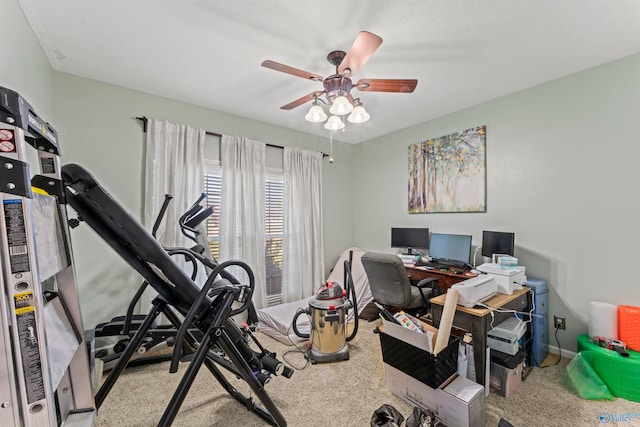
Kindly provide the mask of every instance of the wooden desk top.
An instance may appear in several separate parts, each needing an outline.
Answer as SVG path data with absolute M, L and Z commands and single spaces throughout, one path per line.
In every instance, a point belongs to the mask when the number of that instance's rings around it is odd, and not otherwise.
M 454 277 L 463 280 L 470 278 L 476 277 L 478 275 L 473 273 L 467 270 L 460 268 L 454 268 L 452 267 L 445 271 L 437 269 L 428 269 L 421 266 L 417 266 L 409 264 L 405 264 L 405 269 L 409 272 L 415 271 L 416 272 L 420 272 L 431 273 L 439 275 Z M 461 270 L 464 272 L 460 274 L 454 273 L 454 270 Z
M 488 306 L 495 308 L 499 308 L 525 294 L 530 291 L 528 287 L 523 287 L 523 289 L 514 291 L 512 295 L 508 295 L 499 293 L 482 303 Z M 455 310 L 481 317 L 489 314 L 491 310 L 484 308 L 469 308 L 459 305 L 458 305 Z M 437 305 L 444 306 L 447 294 L 443 294 L 431 299 L 430 302 Z

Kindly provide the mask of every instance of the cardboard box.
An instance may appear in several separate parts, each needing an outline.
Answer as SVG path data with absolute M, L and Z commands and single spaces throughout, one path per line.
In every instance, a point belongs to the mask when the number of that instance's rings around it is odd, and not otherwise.
M 447 347 L 435 355 L 431 352 L 437 336 L 437 329 L 424 323 L 422 325 L 430 334 L 416 332 L 395 323 L 383 320 L 383 325 L 380 329 L 379 335 L 381 343 L 383 362 L 401 371 L 433 389 L 438 387 L 456 374 L 459 341 L 459 337 L 451 335 Z
M 449 427 L 485 427 L 485 400 L 484 387 L 472 381 L 456 375 L 453 379 L 443 384 L 438 388 L 432 388 L 399 370 L 385 363 L 385 373 L 387 389 L 394 394 L 412 405 L 433 411 L 437 419 Z

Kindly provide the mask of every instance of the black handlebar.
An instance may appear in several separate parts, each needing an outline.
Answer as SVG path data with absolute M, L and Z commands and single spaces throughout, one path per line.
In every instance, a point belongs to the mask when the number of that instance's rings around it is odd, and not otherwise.
M 173 197 L 173 196 L 169 194 L 165 194 L 165 198 L 162 205 L 152 229 L 152 235 L 155 239 L 156 238 L 156 234 L 159 227 L 163 219 L 169 204 Z

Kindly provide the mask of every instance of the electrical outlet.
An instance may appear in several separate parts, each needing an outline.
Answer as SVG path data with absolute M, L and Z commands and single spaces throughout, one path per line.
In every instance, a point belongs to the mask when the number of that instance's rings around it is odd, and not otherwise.
M 555 316 L 554 314 L 554 325 L 556 329 L 566 330 L 566 322 L 564 317 Z

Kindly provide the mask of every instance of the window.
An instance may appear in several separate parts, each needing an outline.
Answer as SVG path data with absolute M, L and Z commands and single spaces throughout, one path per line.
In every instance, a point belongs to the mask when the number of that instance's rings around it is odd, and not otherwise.
M 275 305 L 281 303 L 282 268 L 283 258 L 284 228 L 284 177 L 283 170 L 267 168 L 265 183 L 265 275 L 265 281 L 268 305 Z M 206 205 L 213 207 L 214 211 L 207 221 L 207 234 L 212 255 L 217 259 L 220 253 L 220 207 L 222 202 L 221 193 L 221 170 L 219 162 L 205 162 L 205 180 L 204 187 L 207 194 Z
M 282 302 L 281 296 L 283 258 L 284 228 L 284 176 L 282 171 L 267 170 L 266 174 L 265 201 L 265 228 L 266 242 L 265 251 L 266 257 L 265 262 L 267 298 L 268 305 L 275 305 Z
M 205 202 L 205 207 L 213 207 L 213 214 L 207 219 L 207 233 L 210 250 L 213 257 L 217 260 L 220 254 L 220 232 L 221 196 L 221 169 L 219 163 L 209 162 L 205 162 L 204 190 L 207 195 Z

